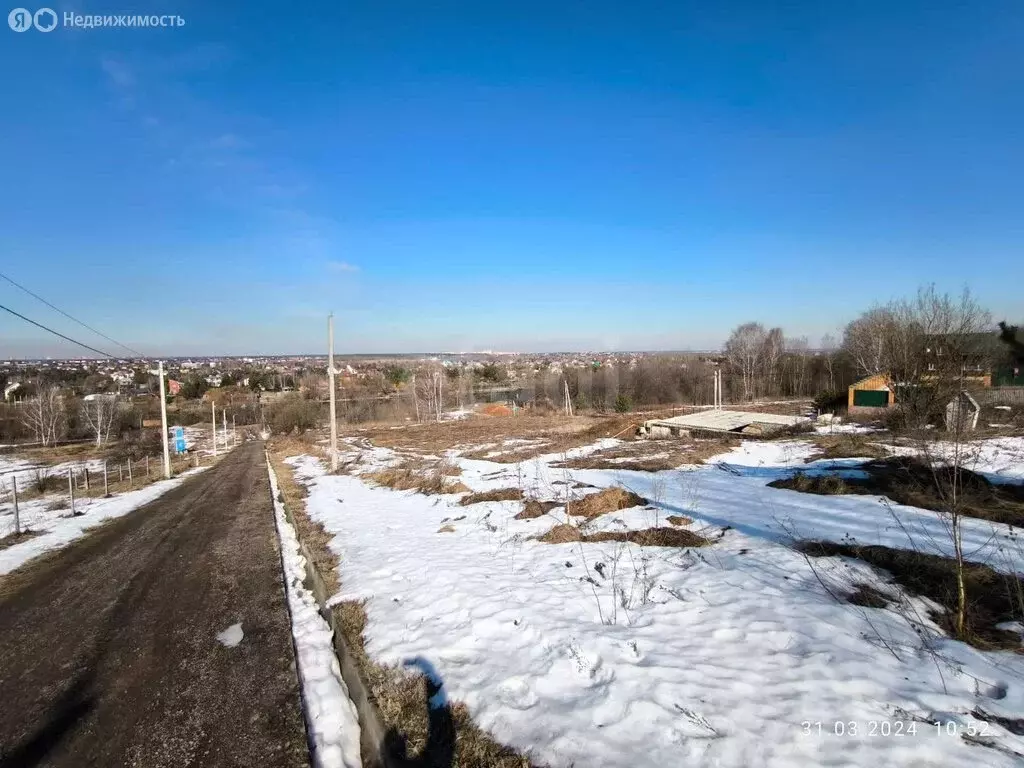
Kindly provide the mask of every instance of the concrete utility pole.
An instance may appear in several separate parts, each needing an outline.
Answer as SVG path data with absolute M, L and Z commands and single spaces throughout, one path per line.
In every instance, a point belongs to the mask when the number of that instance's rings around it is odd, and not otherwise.
M 223 437 L 222 443 L 226 448 L 228 445 L 227 433 L 226 416 L 226 410 L 222 408 L 222 415 Z
M 215 408 L 216 410 L 215 402 L 211 402 L 211 432 L 213 444 L 212 447 L 213 456 L 217 457 L 217 440 L 216 423 Z
M 168 479 L 171 477 L 171 470 L 168 440 L 168 431 L 164 374 L 163 365 L 161 360 L 158 365 L 159 385 L 161 412 L 162 435 L 161 439 L 163 454 L 164 477 Z M 148 456 L 147 458 L 147 469 L 148 467 Z
M 329 345 L 328 356 L 329 399 L 330 421 L 330 436 L 331 470 L 335 472 L 338 468 L 337 435 L 336 404 L 334 358 L 334 335 L 333 312 L 328 316 L 328 341 Z

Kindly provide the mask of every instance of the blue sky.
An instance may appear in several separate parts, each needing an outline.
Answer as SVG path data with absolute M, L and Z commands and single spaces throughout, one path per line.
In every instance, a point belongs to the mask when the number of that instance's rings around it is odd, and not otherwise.
M 109 2 L 51 6 L 59 13 L 175 13 L 187 20 L 184 28 L 1 31 L 0 270 L 120 341 L 154 354 L 319 352 L 328 310 L 337 314 L 339 351 L 673 349 L 717 347 L 735 324 L 755 319 L 816 341 L 877 301 L 911 293 L 926 281 L 956 292 L 967 284 L 997 316 L 1024 316 L 1024 3 L 961 2 L 532 2 L 162 3 L 136 0 L 129 8 Z M 68 354 L 72 349 L 8 316 L 0 317 L 0 355 Z M 90 343 L 102 342 L 0 281 L 0 303 Z

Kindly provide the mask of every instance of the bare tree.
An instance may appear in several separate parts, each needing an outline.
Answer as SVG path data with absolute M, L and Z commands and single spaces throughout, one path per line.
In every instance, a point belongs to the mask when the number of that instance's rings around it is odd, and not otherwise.
M 828 387 L 829 391 L 835 391 L 835 372 L 836 356 L 838 348 L 838 344 L 835 337 L 830 333 L 822 336 L 820 343 L 822 353 L 825 366 L 829 379 L 829 383 Z
M 752 399 L 754 391 L 754 379 L 760 368 L 767 336 L 764 328 L 760 323 L 750 322 L 741 325 L 734 329 L 725 345 L 725 354 L 730 365 L 739 370 L 742 378 L 744 395 L 745 399 Z
M 82 403 L 82 414 L 86 424 L 95 437 L 97 446 L 101 445 L 108 440 L 118 409 L 116 398 L 101 395 L 91 400 Z
M 764 339 L 762 355 L 762 373 L 765 383 L 765 390 L 762 394 L 777 394 L 780 376 L 779 364 L 786 347 L 786 342 L 781 328 L 775 327 L 768 332 Z
M 848 324 L 844 332 L 843 349 L 849 354 L 860 374 L 866 376 L 884 373 L 886 369 L 886 340 L 890 337 L 895 321 L 891 307 L 875 307 Z
M 968 469 L 978 461 L 978 444 L 970 440 L 971 422 L 963 417 L 966 392 L 990 366 L 996 353 L 993 342 L 996 338 L 991 318 L 966 289 L 958 298 L 939 293 L 931 286 L 920 290 L 914 299 L 894 303 L 889 309 L 892 320 L 884 346 L 883 362 L 891 385 L 899 392 L 897 406 L 908 427 L 919 459 L 925 464 L 933 489 L 940 500 L 940 508 L 954 552 L 957 589 L 957 610 L 954 619 L 954 631 L 962 638 L 966 633 L 967 596 L 965 587 L 962 524 L 966 503 L 964 483 Z M 953 418 L 942 421 L 947 408 L 951 403 Z M 936 428 L 925 428 L 934 422 Z
M 39 442 L 46 446 L 55 443 L 64 436 L 67 424 L 62 394 L 56 386 L 48 385 L 39 387 L 37 396 L 27 401 L 23 410 L 23 421 L 27 428 L 31 430 Z

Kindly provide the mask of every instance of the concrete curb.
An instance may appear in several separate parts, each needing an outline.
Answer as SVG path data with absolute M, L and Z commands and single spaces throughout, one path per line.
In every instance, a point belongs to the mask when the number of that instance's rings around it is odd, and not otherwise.
M 280 498 L 286 517 L 295 530 L 300 551 L 306 562 L 306 577 L 303 584 L 314 595 L 321 616 L 332 630 L 332 638 L 342 677 L 359 717 L 361 750 L 364 768 L 399 768 L 387 758 L 386 751 L 383 747 L 386 730 L 383 725 L 377 708 L 370 697 L 368 688 L 338 626 L 334 612 L 327 604 L 330 594 L 322 576 L 314 564 L 314 559 L 306 544 L 298 535 L 299 529 L 291 509 L 284 502 L 282 493 Z M 270 467 L 269 452 L 266 458 Z

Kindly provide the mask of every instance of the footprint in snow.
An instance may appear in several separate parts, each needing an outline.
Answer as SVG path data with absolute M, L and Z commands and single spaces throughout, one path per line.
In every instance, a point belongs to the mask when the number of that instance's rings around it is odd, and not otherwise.
M 244 636 L 241 623 L 236 623 L 216 635 L 216 639 L 224 646 L 230 648 L 236 647 L 242 640 Z

